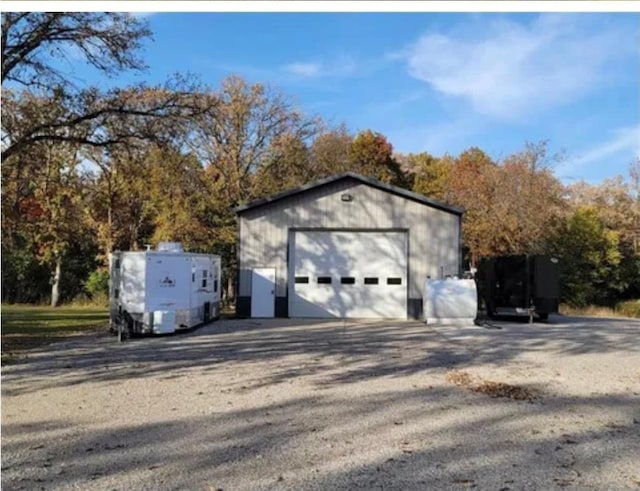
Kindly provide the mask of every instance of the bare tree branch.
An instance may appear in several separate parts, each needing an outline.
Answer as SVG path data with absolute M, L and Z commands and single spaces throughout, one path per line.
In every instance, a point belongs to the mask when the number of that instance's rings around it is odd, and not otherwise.
M 35 85 L 40 86 L 44 85 L 51 89 L 58 85 L 66 86 L 70 84 L 69 79 L 53 68 L 52 58 L 67 58 L 73 49 L 82 55 L 87 62 L 108 75 L 114 74 L 126 69 L 141 69 L 146 66 L 136 55 L 144 39 L 150 37 L 151 33 L 144 21 L 125 13 L 75 12 L 62 13 L 50 12 L 32 12 L 24 13 L 8 12 L 2 14 L 2 82 L 13 81 L 27 87 Z
M 135 141 L 159 141 L 171 134 L 174 138 L 187 125 L 187 121 L 206 111 L 210 111 L 216 99 L 203 97 L 197 83 L 179 79 L 158 87 L 139 86 L 126 89 L 118 89 L 103 93 L 94 88 L 84 90 L 70 97 L 59 90 L 49 98 L 40 97 L 27 92 L 16 93 L 5 89 L 2 109 L 3 137 L 2 160 L 7 159 L 23 151 L 35 142 L 48 140 L 72 142 L 97 147 Z

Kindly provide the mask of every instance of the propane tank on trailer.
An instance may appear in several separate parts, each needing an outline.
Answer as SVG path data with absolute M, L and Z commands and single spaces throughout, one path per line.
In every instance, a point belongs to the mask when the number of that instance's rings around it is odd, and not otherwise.
M 159 242 L 157 247 L 157 251 L 170 252 L 184 252 L 183 249 L 182 244 L 179 242 Z

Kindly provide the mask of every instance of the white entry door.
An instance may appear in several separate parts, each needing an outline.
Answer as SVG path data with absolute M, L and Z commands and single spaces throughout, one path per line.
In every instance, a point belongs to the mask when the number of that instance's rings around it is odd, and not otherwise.
M 273 318 L 275 306 L 275 268 L 255 268 L 252 271 L 251 317 Z
M 290 260 L 289 295 L 289 316 L 294 317 L 382 318 L 407 318 L 407 233 L 394 231 L 299 231 L 293 234 Z

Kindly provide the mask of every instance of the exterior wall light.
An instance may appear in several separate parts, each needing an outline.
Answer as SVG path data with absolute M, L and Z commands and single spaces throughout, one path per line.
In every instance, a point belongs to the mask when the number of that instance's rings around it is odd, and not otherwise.
M 341 195 L 341 200 L 344 202 L 350 202 L 353 200 L 353 196 L 350 194 L 346 193 Z

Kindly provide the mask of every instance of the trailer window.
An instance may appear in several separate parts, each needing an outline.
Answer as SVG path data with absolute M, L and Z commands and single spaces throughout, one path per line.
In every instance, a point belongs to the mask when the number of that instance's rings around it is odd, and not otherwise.
M 397 277 L 391 277 L 387 278 L 387 284 L 390 285 L 401 285 L 402 283 L 402 279 Z
M 379 279 L 376 277 L 365 277 L 364 280 L 364 284 L 367 285 L 376 285 L 379 283 Z
M 192 283 L 196 282 L 195 281 L 195 273 L 192 273 Z
M 294 281 L 295 281 L 296 284 L 308 284 L 309 282 L 309 277 L 307 276 L 296 276 Z
M 341 277 L 341 284 L 355 284 L 355 278 L 353 277 Z
M 114 298 L 117 299 L 119 298 L 119 289 L 116 288 L 114 291 Z
M 118 257 L 115 262 L 115 269 L 120 269 L 120 260 Z
M 207 270 L 203 270 L 202 273 L 202 277 L 205 278 L 207 277 Z
M 332 278 L 329 276 L 321 276 L 317 278 L 317 283 L 320 284 L 331 284 L 332 282 Z
M 205 278 L 206 279 L 202 279 L 202 288 L 206 288 L 207 284 L 207 279 Z
M 214 293 L 217 293 L 218 289 L 218 281 L 216 278 L 214 281 Z

